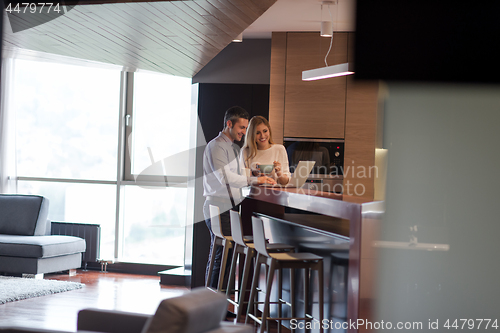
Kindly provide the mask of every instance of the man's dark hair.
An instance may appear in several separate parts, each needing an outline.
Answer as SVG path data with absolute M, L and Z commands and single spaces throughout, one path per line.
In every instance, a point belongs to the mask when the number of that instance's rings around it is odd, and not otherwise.
M 238 119 L 243 118 L 248 120 L 250 117 L 249 113 L 243 108 L 239 106 L 233 106 L 228 109 L 225 113 L 224 120 L 224 130 L 227 126 L 227 120 L 231 121 L 231 124 L 234 125 L 234 123 L 238 121 Z

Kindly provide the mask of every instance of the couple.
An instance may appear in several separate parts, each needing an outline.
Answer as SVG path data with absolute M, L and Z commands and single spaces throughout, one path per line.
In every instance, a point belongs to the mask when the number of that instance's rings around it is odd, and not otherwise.
M 215 241 L 211 228 L 209 205 L 214 205 L 220 208 L 220 219 L 224 235 L 231 235 L 229 209 L 236 209 L 242 200 L 241 188 L 249 185 L 272 184 L 287 184 L 290 178 L 287 154 L 284 147 L 273 143 L 269 122 L 264 117 L 256 116 L 249 121 L 249 115 L 246 110 L 238 106 L 233 106 L 226 111 L 224 119 L 224 127 L 217 137 L 208 143 L 205 149 L 203 159 L 203 181 L 205 201 L 203 209 L 204 218 L 211 235 L 211 243 L 210 254 Z M 274 164 L 273 172 L 268 176 L 256 175 L 246 176 L 245 168 L 253 169 L 257 164 Z M 219 247 L 215 255 L 215 260 L 212 277 L 208 285 L 216 288 L 221 264 L 222 248 Z M 241 154 L 239 148 L 233 141 L 241 141 L 249 128 Z M 208 264 L 205 275 L 208 276 Z

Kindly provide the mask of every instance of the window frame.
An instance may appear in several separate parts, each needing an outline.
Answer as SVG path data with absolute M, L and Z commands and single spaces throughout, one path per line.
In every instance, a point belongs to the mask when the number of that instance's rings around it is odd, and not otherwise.
M 188 183 L 189 177 L 166 175 L 161 176 L 153 175 L 141 175 L 132 173 L 132 159 L 129 153 L 132 151 L 131 142 L 126 138 L 133 137 L 134 125 L 134 82 L 135 72 L 127 72 L 126 83 L 126 88 L 127 92 L 126 97 L 126 101 L 124 117 L 124 125 L 125 131 L 123 140 L 124 144 L 124 164 L 123 168 L 124 170 L 122 178 L 127 185 L 134 184 L 142 186 L 188 187 Z

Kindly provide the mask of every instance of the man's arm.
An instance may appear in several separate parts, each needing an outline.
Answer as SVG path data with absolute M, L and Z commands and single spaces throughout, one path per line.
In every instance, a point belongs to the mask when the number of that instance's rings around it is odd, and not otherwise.
M 248 181 L 246 176 L 238 174 L 237 169 L 236 156 L 235 156 L 231 146 L 227 147 L 224 147 L 224 144 L 219 143 L 215 143 L 211 150 L 211 157 L 214 174 L 221 184 L 226 184 L 222 170 L 224 169 L 226 174 L 228 185 L 229 183 L 231 187 L 240 188 L 248 185 Z

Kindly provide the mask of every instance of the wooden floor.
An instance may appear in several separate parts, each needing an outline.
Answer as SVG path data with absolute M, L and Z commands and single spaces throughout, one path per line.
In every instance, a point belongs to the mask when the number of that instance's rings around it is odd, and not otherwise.
M 79 310 L 86 308 L 113 309 L 148 314 L 153 314 L 161 300 L 180 295 L 189 291 L 188 288 L 163 286 L 159 284 L 160 277 L 100 272 L 96 271 L 84 271 L 78 270 L 76 276 L 62 275 L 45 275 L 45 279 L 51 279 L 80 282 L 86 285 L 81 289 L 2 304 L 0 304 L 0 326 L 18 326 L 69 331 L 76 331 L 77 314 Z

